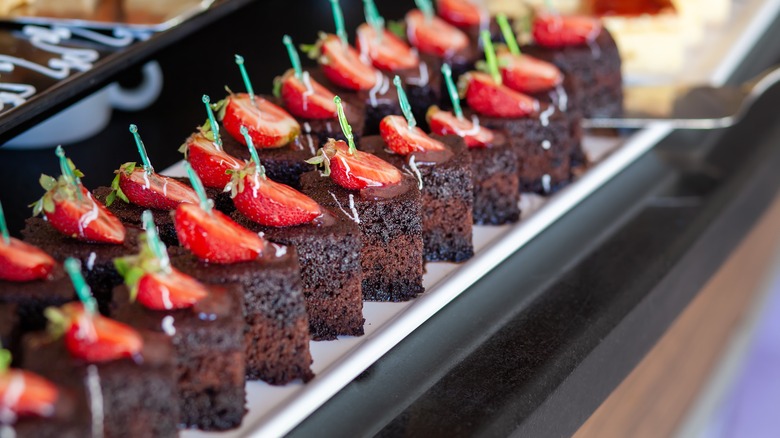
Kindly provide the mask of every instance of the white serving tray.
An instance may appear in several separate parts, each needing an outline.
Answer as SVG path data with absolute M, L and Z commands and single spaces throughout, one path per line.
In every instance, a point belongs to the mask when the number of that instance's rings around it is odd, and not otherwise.
M 334 341 L 311 342 L 312 369 L 317 376 L 307 384 L 297 381 L 281 387 L 251 381 L 247 385 L 247 414 L 240 429 L 213 434 L 186 430 L 180 435 L 185 438 L 232 437 L 254 436 L 261 437 L 283 436 L 428 319 L 469 287 L 645 153 L 673 130 L 668 124 L 658 123 L 624 138 L 612 138 L 588 136 L 584 139 L 584 149 L 596 164 L 575 182 L 546 200 L 534 195 L 524 196 L 522 200 L 523 218 L 518 224 L 493 227 L 475 225 L 473 237 L 475 256 L 464 264 L 429 263 L 424 277 L 425 293 L 412 301 L 404 303 L 364 302 L 365 335 L 361 337 L 342 337 Z M 735 0 L 732 20 L 728 27 L 710 35 L 701 55 L 694 59 L 682 82 L 688 77 L 707 78 L 715 85 L 723 84 L 741 62 L 750 49 L 766 30 L 780 10 L 780 0 Z M 173 176 L 184 176 L 183 167 L 178 163 L 162 173 Z

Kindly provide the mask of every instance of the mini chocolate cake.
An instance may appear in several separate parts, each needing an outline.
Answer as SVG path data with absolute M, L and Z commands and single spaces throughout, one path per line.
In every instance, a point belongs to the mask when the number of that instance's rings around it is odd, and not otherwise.
M 473 202 L 472 161 L 466 145 L 459 136 L 441 136 L 433 134 L 432 138 L 445 144 L 450 150 L 442 152 L 420 152 L 411 154 L 407 157 L 389 152 L 383 139 L 379 136 L 364 137 L 359 144 L 359 149 L 371 153 L 403 170 L 421 179 L 422 213 L 422 221 L 425 261 L 444 261 L 461 262 L 473 257 L 472 231 L 473 219 Z
M 171 248 L 171 262 L 174 267 L 204 283 L 215 284 L 238 283 L 244 292 L 244 313 L 246 321 L 245 343 L 246 349 L 246 377 L 251 380 L 260 379 L 272 384 L 281 385 L 298 378 L 308 382 L 313 376 L 310 367 L 312 361 L 309 349 L 309 326 L 300 277 L 300 270 L 295 249 L 271 244 L 267 249 L 274 252 L 255 261 L 223 265 L 204 263 L 182 249 Z
M 363 299 L 375 301 L 405 301 L 413 298 L 424 291 L 422 283 L 423 269 L 422 213 L 421 196 L 416 178 L 407 175 L 402 182 L 394 186 L 369 188 L 358 191 L 345 189 L 323 176 L 317 170 L 300 176 L 302 191 L 326 208 L 358 224 L 361 234 L 362 247 L 360 261 L 363 275 L 362 286 Z
M 170 210 L 160 210 L 141 207 L 134 204 L 125 202 L 117 197 L 114 202 L 106 208 L 113 214 L 127 227 L 142 228 L 141 215 L 146 209 L 151 211 L 161 239 L 168 246 L 178 246 L 179 244 Z M 105 206 L 107 197 L 113 190 L 109 187 L 97 187 L 93 192 L 94 197 Z M 189 186 L 189 180 L 185 183 Z
M 264 233 L 265 238 L 278 244 L 295 246 L 301 268 L 301 275 L 309 322 L 309 330 L 313 340 L 331 340 L 340 335 L 360 336 L 364 334 L 362 308 L 362 272 L 360 268 L 360 255 L 361 247 L 360 230 L 354 222 L 339 215 L 326 213 L 314 223 L 288 227 L 267 227 L 256 224 L 236 211 L 232 217 L 239 224 L 253 231 Z
M 312 148 L 316 149 L 330 138 L 346 140 L 341 128 L 337 117 L 322 119 L 301 118 L 290 113 L 298 122 L 301 126 L 302 134 L 309 134 L 312 138 L 298 140 L 298 145 L 292 145 L 298 149 L 307 150 Z M 343 105 L 346 116 L 353 128 L 353 135 L 355 139 L 362 137 L 365 123 L 365 110 L 364 105 L 355 102 Z M 285 108 L 282 99 L 264 96 L 264 98 L 269 99 L 279 106 Z M 326 77 L 316 79 L 320 84 L 324 84 L 320 80 L 327 81 Z M 323 82 L 330 86 L 331 82 Z M 312 147 L 312 139 L 316 142 Z M 313 71 L 307 73 L 314 75 Z
M 58 396 L 52 413 L 46 416 L 26 415 L 18 417 L 13 424 L 4 426 L 13 432 L 9 435 L 18 438 L 79 438 L 92 436 L 92 429 L 91 418 L 86 397 L 85 389 L 77 384 L 66 387 L 56 385 Z M 4 425 L 0 419 L 0 435 L 4 436 L 3 431 Z
M 483 148 L 468 148 L 472 159 L 472 169 L 474 192 L 473 218 L 474 224 L 487 225 L 499 225 L 518 221 L 520 217 L 519 200 L 519 191 L 518 160 L 514 149 L 503 134 L 496 132 L 493 144 Z
M 150 332 L 139 332 L 143 338 L 144 344 L 140 360 L 122 359 L 92 364 L 73 357 L 66 348 L 63 338 L 53 339 L 45 332 L 27 334 L 23 339 L 23 368 L 36 373 L 69 390 L 86 392 L 91 414 L 93 433 L 98 427 L 98 435 L 110 437 L 177 437 L 178 403 L 171 403 L 177 395 L 175 382 L 172 346 L 167 336 Z
M 538 193 L 546 195 L 553 193 L 569 183 L 571 179 L 571 158 L 574 151 L 580 148 L 582 133 L 581 126 L 571 120 L 567 114 L 560 111 L 555 106 L 541 103 L 538 111 L 524 118 L 504 118 L 479 116 L 480 123 L 485 127 L 504 133 L 515 150 L 518 160 L 518 171 L 521 191 Z M 469 118 L 475 113 L 470 109 L 464 109 L 465 116 Z
M 437 60 L 428 59 L 427 61 L 421 58 L 419 68 L 401 70 L 391 73 L 391 75 L 398 75 L 401 79 L 415 118 L 423 129 L 427 128 L 426 113 L 431 106 L 439 104 L 443 88 L 440 70 L 441 63 Z M 360 139 L 356 137 L 356 142 Z
M 112 312 L 117 320 L 133 326 L 137 329 L 163 333 L 171 337 L 175 356 L 177 389 L 180 406 L 180 423 L 187 427 L 195 427 L 205 430 L 223 430 L 240 426 L 245 410 L 245 350 L 244 340 L 243 293 L 238 286 L 210 286 L 209 291 L 211 295 L 191 308 L 178 310 L 160 311 L 151 310 L 138 303 L 130 303 L 128 287 L 122 285 L 114 290 L 114 304 Z
M 3 348 L 9 349 L 16 358 L 16 343 L 18 335 L 20 331 L 19 326 L 19 322 L 17 312 L 17 305 L 12 303 L 6 303 L 0 302 L 0 342 Z
M 581 109 L 583 116 L 587 118 L 596 116 L 613 117 L 619 116 L 622 112 L 623 98 L 620 54 L 613 38 L 606 29 L 602 28 L 598 36 L 590 43 L 586 45 L 557 48 L 547 48 L 537 45 L 531 45 L 521 48 L 523 52 L 555 64 L 565 75 L 572 77 L 579 92 L 580 98 L 575 104 Z
M 21 330 L 25 332 L 44 329 L 46 325 L 46 319 L 43 313 L 45 308 L 52 306 L 60 306 L 77 298 L 71 282 L 61 265 L 57 264 L 48 279 L 23 282 L 16 282 L 0 280 L 0 303 L 15 303 L 17 307 Z
M 126 235 L 124 243 L 119 245 L 83 242 L 63 235 L 42 218 L 34 217 L 26 220 L 25 228 L 22 232 L 25 241 L 39 248 L 53 257 L 57 261 L 62 262 L 69 257 L 74 257 L 81 261 L 85 278 L 99 304 L 101 313 L 107 313 L 111 300 L 112 289 L 122 283 L 122 278 L 114 267 L 113 259 L 136 253 L 138 248 L 138 238 L 140 230 L 132 227 L 126 227 Z

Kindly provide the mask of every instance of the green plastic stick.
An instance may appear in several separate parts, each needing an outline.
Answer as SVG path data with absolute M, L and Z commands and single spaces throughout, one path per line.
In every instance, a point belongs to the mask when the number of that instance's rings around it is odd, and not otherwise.
M 349 124 L 343 109 L 342 99 L 338 96 L 334 96 L 334 101 L 337 106 L 337 110 L 339 122 L 342 130 L 344 134 L 348 141 L 349 149 L 349 153 L 353 155 L 356 150 L 356 147 L 354 142 L 354 138 L 350 124 Z
M 154 173 L 154 170 L 148 157 L 144 144 L 141 139 L 138 133 L 138 127 L 134 124 L 129 125 L 129 130 L 132 134 L 136 143 L 138 150 L 142 160 L 144 171 L 148 174 Z
M 80 185 L 80 180 L 75 174 L 69 163 L 64 151 L 61 145 L 56 147 L 55 153 L 59 159 L 59 163 L 62 175 L 64 176 L 66 181 L 70 184 L 76 186 Z M 81 201 L 83 195 L 81 191 L 77 186 L 76 190 L 78 200 Z
M 296 78 L 301 79 L 302 75 L 302 70 L 301 65 L 300 58 L 297 51 L 294 46 L 291 37 L 288 35 L 283 35 L 283 43 L 287 50 L 293 69 L 294 69 Z
M 235 55 L 235 62 L 238 66 L 240 70 L 242 78 L 244 82 L 246 90 L 250 97 L 252 104 L 256 106 L 255 97 L 254 91 L 250 80 L 248 74 L 244 65 L 244 58 L 239 55 Z
M 74 258 L 68 258 L 64 263 L 64 267 L 70 278 L 79 299 L 83 304 L 85 309 L 89 315 L 95 315 L 97 312 L 97 304 L 95 299 L 92 295 L 91 289 L 87 284 L 81 272 L 81 262 Z
M 364 12 L 367 23 L 372 26 L 376 33 L 378 38 L 381 40 L 384 33 L 385 21 L 383 17 L 379 13 L 374 0 L 364 0 Z
M 171 273 L 170 261 L 165 244 L 160 240 L 156 224 L 154 222 L 153 215 L 150 210 L 145 210 L 142 214 L 142 221 L 146 235 L 146 242 L 160 263 L 161 268 L 167 273 Z
M 393 82 L 397 90 L 400 105 L 404 116 L 407 120 L 409 129 L 413 129 L 416 125 L 416 120 L 412 112 L 411 105 L 410 105 L 407 97 L 402 85 L 400 77 L 397 75 L 393 78 Z
M 441 71 L 444 77 L 449 96 L 451 101 L 454 113 L 458 119 L 463 119 L 463 114 L 460 102 L 460 98 L 455 84 L 452 77 L 451 67 L 446 63 L 441 66 Z
M 498 68 L 498 64 L 494 47 L 492 43 L 490 31 L 484 29 L 481 33 L 482 40 L 486 58 L 488 70 L 494 81 L 498 84 L 502 84 L 502 78 Z
M 261 163 L 252 139 L 248 132 L 248 130 L 245 125 L 241 125 L 240 132 L 243 136 L 249 150 L 251 158 L 255 165 L 256 172 L 262 177 L 265 178 L 265 170 Z
M 0 233 L 2 233 L 2 238 L 5 244 L 8 245 L 11 243 L 10 236 L 5 218 L 4 216 L 4 212 L 2 207 L 2 203 L 0 203 Z
M 430 0 L 415 0 L 415 5 L 416 3 L 417 8 L 421 10 L 425 16 L 426 20 L 431 20 L 434 16 L 434 9 L 432 4 Z
M 214 133 L 215 143 L 218 147 L 219 150 L 222 150 L 222 141 L 219 133 L 220 129 L 219 125 L 217 122 L 210 104 L 210 97 L 204 94 L 202 97 L 202 102 L 205 104 L 208 117 L 212 132 Z
M 0 343 L 0 375 L 1 375 L 8 370 L 12 361 L 12 355 L 10 351 L 2 348 L 2 343 Z
M 206 194 L 205 189 L 200 179 L 189 163 L 185 161 L 183 165 L 184 165 L 187 174 L 193 188 L 198 196 L 200 201 L 199 205 L 205 212 L 211 213 L 212 209 L 211 203 Z
M 513 29 L 511 27 L 505 14 L 497 14 L 496 18 L 508 48 L 509 48 L 511 54 L 517 56 L 521 54 Z
M 344 19 L 342 11 L 338 0 L 330 0 L 331 5 L 335 24 L 336 28 L 336 33 L 341 40 L 343 45 L 346 46 L 348 45 L 348 40 L 347 33 L 345 29 Z

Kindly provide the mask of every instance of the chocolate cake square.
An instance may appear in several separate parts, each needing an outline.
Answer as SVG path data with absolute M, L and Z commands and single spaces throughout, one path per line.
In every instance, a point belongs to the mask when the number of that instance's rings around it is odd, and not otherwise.
M 209 285 L 209 297 L 198 303 L 193 308 L 165 311 L 151 310 L 136 302 L 130 302 L 129 290 L 123 285 L 115 289 L 112 313 L 117 320 L 130 325 L 136 329 L 162 333 L 171 338 L 175 360 L 175 375 L 179 404 L 180 424 L 205 430 L 226 430 L 240 425 L 245 411 L 245 349 L 244 341 L 243 292 L 237 285 L 223 286 Z
M 37 217 L 27 218 L 22 234 L 26 242 L 38 247 L 61 263 L 69 257 L 73 257 L 81 261 L 84 276 L 98 302 L 101 313 L 107 314 L 111 301 L 112 289 L 123 282 L 113 263 L 113 259 L 137 253 L 138 247 L 138 237 L 141 230 L 131 227 L 126 227 L 126 235 L 124 243 L 119 245 L 83 242 L 64 235 L 55 229 L 44 219 Z
M 570 46 L 559 48 L 547 48 L 536 45 L 529 45 L 522 48 L 523 53 L 534 56 L 555 64 L 565 75 L 572 77 L 580 97 L 574 105 L 581 109 L 583 117 L 617 117 L 622 113 L 623 99 L 621 65 L 621 58 L 615 41 L 606 29 L 602 27 L 601 31 L 593 41 L 586 45 Z
M 472 171 L 474 192 L 473 211 L 473 218 L 474 224 L 487 225 L 498 225 L 516 222 L 520 219 L 519 199 L 520 195 L 518 169 L 518 161 L 515 150 L 502 133 L 495 133 L 495 140 L 490 146 L 482 148 L 468 148 L 472 159 Z
M 423 269 L 422 213 L 421 196 L 416 178 L 406 175 L 402 182 L 394 186 L 369 188 L 358 191 L 345 189 L 323 176 L 317 170 L 301 175 L 302 191 L 326 208 L 356 223 L 360 229 L 362 246 L 360 261 L 363 276 L 362 289 L 363 299 L 374 301 L 408 301 L 424 291 L 422 283 Z
M 172 402 L 177 396 L 174 375 L 174 359 L 170 340 L 166 335 L 149 332 L 141 332 L 144 344 L 141 354 L 138 359 L 122 359 L 99 363 L 90 363 L 73 357 L 66 348 L 63 338 L 54 339 L 46 332 L 35 332 L 23 337 L 23 368 L 36 373 L 58 385 L 76 392 L 85 391 L 90 409 L 93 434 L 111 437 L 177 437 L 178 403 Z
M 263 233 L 264 237 L 272 242 L 295 247 L 300 265 L 303 290 L 309 321 L 309 329 L 312 340 L 331 340 L 340 335 L 359 336 L 364 334 L 362 307 L 362 272 L 360 268 L 361 239 L 358 225 L 341 215 L 326 211 L 316 222 L 288 227 L 270 227 L 258 225 L 236 211 L 232 217 L 239 224 L 250 230 Z
M 240 286 L 244 295 L 244 312 L 246 327 L 244 340 L 246 349 L 246 377 L 251 380 L 263 380 L 274 385 L 281 385 L 298 378 L 308 382 L 313 376 L 310 367 L 312 362 L 309 346 L 309 324 L 301 284 L 300 269 L 295 248 L 269 244 L 265 256 L 255 261 L 221 265 L 204 263 L 180 248 L 171 248 L 171 262 L 174 267 L 204 283 L 211 284 L 221 284 L 236 283 Z
M 456 136 L 441 136 L 433 134 L 432 138 L 445 144 L 449 149 L 444 152 L 421 152 L 403 156 L 390 152 L 381 136 L 364 137 L 359 144 L 359 149 L 373 154 L 418 178 L 422 197 L 422 221 L 424 248 L 424 257 L 426 261 L 440 261 L 461 262 L 473 257 L 472 231 L 473 219 L 473 184 L 471 156 L 463 139 Z
M 16 282 L 0 280 L 0 303 L 16 304 L 20 323 L 20 329 L 24 332 L 44 329 L 46 325 L 46 319 L 43 313 L 45 308 L 52 306 L 60 306 L 77 298 L 70 280 L 61 265 L 57 264 L 48 279 L 23 282 Z

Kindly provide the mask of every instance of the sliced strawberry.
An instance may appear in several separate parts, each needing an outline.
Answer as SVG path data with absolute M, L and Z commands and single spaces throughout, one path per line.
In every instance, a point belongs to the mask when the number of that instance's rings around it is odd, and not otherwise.
M 243 161 L 236 158 L 217 148 L 213 142 L 207 138 L 201 133 L 196 133 L 189 137 L 185 144 L 186 148 L 186 156 L 188 161 L 200 178 L 204 186 L 214 188 L 223 189 L 230 180 L 230 176 L 225 172 L 230 169 L 238 170 L 244 165 Z
M 498 58 L 504 85 L 517 91 L 524 93 L 535 93 L 545 91 L 553 88 L 561 84 L 563 80 L 563 74 L 555 65 L 538 59 L 528 55 L 513 55 L 507 51 L 498 54 Z
M 241 125 L 246 126 L 255 146 L 259 148 L 277 148 L 292 142 L 300 133 L 300 126 L 296 120 L 282 108 L 261 97 L 255 96 L 255 105 L 253 105 L 249 95 L 245 93 L 232 94 L 227 98 L 224 117 L 222 121 L 225 129 L 230 135 L 242 144 L 246 145 L 246 141 L 240 131 Z
M 255 260 L 262 254 L 265 244 L 264 240 L 257 235 L 235 223 L 227 216 L 216 210 L 212 210 L 210 214 L 203 210 L 198 205 L 188 204 L 180 204 L 174 215 L 175 226 L 180 243 L 200 259 L 210 263 L 227 264 Z
M 392 151 L 401 155 L 407 155 L 413 152 L 430 151 L 438 151 L 445 150 L 446 146 L 442 143 L 430 137 L 418 127 L 409 129 L 408 124 L 404 117 L 395 115 L 391 115 L 383 118 L 379 125 L 380 134 L 385 142 Z
M 44 252 L 36 247 L 21 241 L 15 238 L 11 238 L 9 245 L 0 240 L 0 279 L 9 281 L 20 282 L 29 281 L 47 278 L 51 273 L 56 263 L 54 259 Z
M 163 210 L 172 210 L 182 203 L 199 203 L 198 198 L 193 189 L 175 179 L 154 173 L 148 175 L 142 167 L 137 167 L 128 174 L 120 170 L 119 179 L 119 186 L 124 194 L 132 204 L 142 207 Z
M 62 312 L 69 317 L 69 326 L 66 330 L 64 337 L 66 347 L 73 356 L 91 362 L 103 362 L 136 356 L 140 353 L 143 347 L 143 340 L 137 331 L 126 325 L 102 316 L 98 314 L 90 315 L 86 313 L 81 303 L 71 303 L 62 307 Z
M 384 30 L 380 38 L 373 26 L 364 23 L 357 28 L 357 48 L 361 55 L 367 56 L 375 67 L 386 72 L 392 72 L 400 70 L 417 68 L 419 65 L 419 58 L 411 47 L 391 32 Z
M 369 153 L 356 150 L 353 154 L 349 154 L 349 147 L 345 141 L 331 139 L 323 146 L 322 151 L 329 159 L 330 178 L 342 187 L 353 190 L 358 190 L 368 187 L 376 187 L 392 185 L 402 182 L 402 175 L 398 169 L 385 161 Z
M 476 120 L 460 119 L 450 112 L 441 110 L 437 107 L 433 106 L 429 110 L 427 114 L 428 123 L 432 133 L 443 135 L 456 135 L 463 138 L 469 148 L 473 148 L 486 147 L 491 145 L 495 137 L 494 133 L 489 129 L 479 125 Z
M 433 17 L 428 21 L 422 11 L 414 9 L 406 14 L 407 37 L 411 44 L 421 52 L 439 57 L 448 57 L 453 55 L 457 51 L 465 49 L 469 43 L 469 39 L 465 33 L 438 17 Z
M 538 102 L 532 98 L 493 81 L 489 75 L 477 72 L 471 72 L 466 75 L 465 80 L 467 84 L 466 95 L 466 100 L 469 106 L 480 114 L 492 117 L 515 118 L 527 116 L 535 111 L 538 106 Z
M 461 27 L 479 26 L 483 20 L 488 18 L 487 12 L 474 2 L 470 0 L 437 0 L 438 15 L 448 22 L 456 26 Z
M 195 279 L 172 268 L 171 272 L 149 272 L 143 275 L 138 283 L 137 301 L 146 307 L 153 310 L 168 310 L 189 308 L 207 296 L 209 291 Z
M 79 185 L 82 195 L 80 200 L 75 196 L 59 196 L 55 192 L 53 196 L 54 206 L 54 211 L 44 210 L 45 217 L 52 226 L 62 233 L 77 239 L 92 242 L 119 244 L 124 242 L 126 231 L 121 222 L 102 204 L 94 199 L 87 189 Z
M 301 118 L 314 119 L 324 119 L 335 118 L 337 115 L 337 109 L 333 100 L 335 95 L 313 79 L 305 72 L 300 79 L 295 76 L 294 70 L 290 69 L 282 76 L 280 93 L 284 105 L 287 110 L 294 115 Z
M 35 415 L 44 417 L 52 414 L 57 400 L 59 396 L 59 392 L 56 386 L 47 380 L 35 374 L 20 370 L 10 370 L 4 373 L 0 372 L 0 413 L 7 409 L 19 416 Z
M 275 182 L 254 172 L 246 175 L 238 174 L 237 178 L 243 178 L 242 190 L 237 190 L 233 199 L 235 206 L 242 214 L 258 224 L 277 227 L 292 226 L 311 222 L 322 213 L 319 205 L 312 199 L 300 192 L 286 185 Z M 237 186 L 238 182 L 234 180 L 233 185 Z M 254 167 L 253 162 L 248 165 Z
M 533 22 L 532 31 L 533 36 L 536 43 L 542 46 L 550 48 L 558 48 L 568 46 L 575 46 L 587 44 L 595 39 L 601 31 L 602 27 L 601 21 L 598 18 L 586 16 L 567 16 L 542 12 L 536 15 Z
M 350 46 L 343 45 L 341 40 L 337 35 L 327 34 L 322 36 L 319 42 L 320 48 L 320 55 L 318 61 L 325 76 L 336 85 L 351 90 L 369 90 L 376 85 L 378 73 L 372 66 L 363 62 L 355 49 Z

